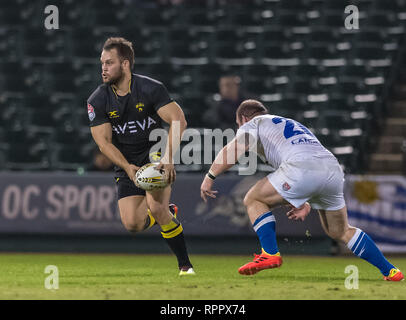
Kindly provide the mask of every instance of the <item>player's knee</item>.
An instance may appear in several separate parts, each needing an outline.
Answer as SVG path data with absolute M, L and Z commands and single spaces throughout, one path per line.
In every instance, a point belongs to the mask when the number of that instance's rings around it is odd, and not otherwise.
M 121 218 L 122 222 L 122 223 L 126 230 L 130 232 L 131 233 L 135 233 L 143 231 L 145 228 L 146 220 L 145 222 L 145 217 L 143 217 L 136 215 L 127 215 Z
M 143 231 L 145 226 L 145 222 L 123 222 L 123 224 L 126 230 L 131 233 L 137 233 Z

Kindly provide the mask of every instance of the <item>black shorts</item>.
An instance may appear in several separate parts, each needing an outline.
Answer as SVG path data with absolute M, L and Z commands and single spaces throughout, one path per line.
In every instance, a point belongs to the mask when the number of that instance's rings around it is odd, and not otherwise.
M 116 177 L 115 179 L 117 188 L 118 200 L 125 197 L 137 195 L 141 196 L 145 196 L 146 195 L 146 191 L 142 189 L 137 187 L 132 180 L 130 180 L 127 175 L 127 177 Z

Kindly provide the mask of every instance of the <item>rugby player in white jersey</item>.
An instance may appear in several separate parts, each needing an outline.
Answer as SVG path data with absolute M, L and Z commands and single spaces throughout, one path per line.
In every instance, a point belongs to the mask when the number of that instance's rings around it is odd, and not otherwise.
M 244 200 L 248 215 L 261 244 L 262 252 L 251 261 L 239 268 L 239 274 L 251 275 L 265 269 L 280 267 L 283 262 L 277 244 L 275 230 L 275 218 L 272 213 L 273 208 L 287 204 L 291 209 L 286 213 L 290 219 L 303 221 L 312 208 L 318 210 L 322 226 L 328 236 L 338 241 L 344 242 L 353 253 L 377 267 L 383 275 L 385 280 L 398 281 L 404 279 L 403 274 L 384 257 L 371 238 L 361 230 L 348 224 L 346 204 L 343 196 L 344 174 L 335 156 L 321 145 L 319 141 L 309 129 L 294 120 L 269 114 L 263 104 L 255 100 L 246 100 L 237 108 L 236 121 L 239 127 L 235 138 L 220 151 L 201 185 L 201 197 L 205 201 L 210 197 L 215 199 L 217 191 L 213 190 L 214 179 L 232 167 L 246 151 L 255 149 L 259 157 L 276 170 L 257 182 L 247 193 Z

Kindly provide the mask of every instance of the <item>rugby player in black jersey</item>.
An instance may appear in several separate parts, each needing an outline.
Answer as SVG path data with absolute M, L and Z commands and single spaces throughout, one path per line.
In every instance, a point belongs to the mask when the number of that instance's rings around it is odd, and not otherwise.
M 156 224 L 160 226 L 162 235 L 177 258 L 181 275 L 194 273 L 193 267 L 189 259 L 184 239 L 182 226 L 176 217 L 177 207 L 169 204 L 171 192 L 171 186 L 162 189 L 145 192 L 134 184 L 135 174 L 142 165 L 151 162 L 150 155 L 150 150 L 154 143 L 149 140 L 149 134 L 153 129 L 162 128 L 162 120 L 170 125 L 166 150 L 159 163 L 158 169 L 164 169 L 169 179 L 170 184 L 174 182 L 176 175 L 173 161 L 173 157 L 180 144 L 182 134 L 186 127 L 186 122 L 183 111 L 178 104 L 171 99 L 164 85 L 160 82 L 145 76 L 131 73 L 134 63 L 134 54 L 132 43 L 123 38 L 110 38 L 105 42 L 101 55 L 102 77 L 103 83 L 92 93 L 87 102 L 88 113 L 92 135 L 101 152 L 107 156 L 115 165 L 115 175 L 118 193 L 118 205 L 122 222 L 125 228 L 132 233 L 140 232 L 149 228 Z M 181 130 L 173 130 L 175 124 Z

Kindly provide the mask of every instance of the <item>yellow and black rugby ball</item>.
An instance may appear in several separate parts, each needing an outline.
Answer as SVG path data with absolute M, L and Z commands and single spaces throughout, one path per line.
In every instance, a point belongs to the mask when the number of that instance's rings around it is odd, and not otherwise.
M 148 163 L 141 167 L 137 172 L 135 178 L 135 182 L 136 186 L 147 191 L 165 188 L 168 184 L 168 180 L 165 174 L 164 170 L 157 170 L 156 167 L 159 163 Z

